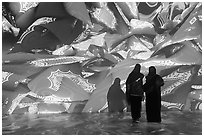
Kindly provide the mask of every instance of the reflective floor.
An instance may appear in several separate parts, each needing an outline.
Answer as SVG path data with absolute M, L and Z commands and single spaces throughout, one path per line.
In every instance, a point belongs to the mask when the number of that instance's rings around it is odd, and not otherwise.
M 143 112 L 139 123 L 132 123 L 131 117 L 130 113 L 119 114 L 99 113 L 94 113 L 88 114 L 90 113 L 72 114 L 60 114 L 38 115 L 18 115 L 4 116 L 2 119 L 2 134 L 5 135 L 51 135 L 139 135 L 156 135 L 154 134 L 163 135 L 202 135 L 202 112 L 186 112 L 170 111 L 162 112 L 162 123 L 146 123 L 145 113 Z

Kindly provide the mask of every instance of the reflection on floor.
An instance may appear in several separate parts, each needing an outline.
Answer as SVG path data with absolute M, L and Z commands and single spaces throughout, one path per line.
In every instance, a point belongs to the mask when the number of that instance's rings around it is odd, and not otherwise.
M 15 115 L 7 116 L 3 117 L 2 122 L 3 122 L 2 127 L 2 134 L 5 135 L 36 135 L 40 135 L 44 134 L 49 135 L 106 135 L 152 135 L 158 134 L 157 135 L 202 135 L 202 112 L 196 112 L 166 111 L 162 111 L 162 123 L 150 123 L 146 122 L 145 113 L 143 112 L 139 123 L 132 123 L 132 121 L 130 113 L 119 114 L 117 113 L 113 114 L 107 113 L 91 113 L 69 114 L 31 115 Z

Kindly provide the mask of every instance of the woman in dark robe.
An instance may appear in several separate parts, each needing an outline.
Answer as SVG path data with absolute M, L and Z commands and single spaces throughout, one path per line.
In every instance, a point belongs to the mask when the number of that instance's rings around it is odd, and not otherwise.
M 108 93 L 107 94 L 108 108 L 109 112 L 123 112 L 123 108 L 124 109 L 126 105 L 125 94 L 122 90 L 120 84 L 120 79 L 118 78 L 116 78 L 113 84 L 109 89 Z
M 144 92 L 143 94 L 142 84 L 143 86 L 143 80 L 142 80 L 144 76 L 140 71 L 141 67 L 140 64 L 136 64 L 135 68 L 134 69 L 129 75 L 126 82 L 126 97 L 127 101 L 131 108 L 131 117 L 132 115 L 133 122 L 137 122 L 141 116 L 141 111 L 143 96 Z
M 152 67 L 149 67 L 149 73 L 146 77 L 146 82 L 143 87 L 146 97 L 146 111 L 147 121 L 150 122 L 161 122 L 161 86 L 165 85 L 164 84 L 164 82 L 161 76 L 157 74 L 156 73 L 156 68 L 154 66 L 150 66 Z

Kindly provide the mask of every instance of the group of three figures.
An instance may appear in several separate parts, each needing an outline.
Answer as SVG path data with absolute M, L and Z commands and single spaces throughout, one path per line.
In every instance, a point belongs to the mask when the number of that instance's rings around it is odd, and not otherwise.
M 126 81 L 126 95 L 125 95 L 120 86 L 120 79 L 116 78 L 112 86 L 110 87 L 107 95 L 108 105 L 109 112 L 118 112 L 118 111 L 122 112 L 124 108 L 125 105 L 130 106 L 131 115 L 133 120 L 133 122 L 138 122 L 141 115 L 142 106 L 142 102 L 144 99 L 144 94 L 145 92 L 146 116 L 148 122 L 161 122 L 161 88 L 164 84 L 162 77 L 157 74 L 156 73 L 156 68 L 153 66 L 149 67 L 149 72 L 147 76 L 145 78 L 147 83 L 143 84 L 143 81 L 144 75 L 140 72 L 141 66 L 140 64 L 136 64 L 134 69 L 129 75 Z M 116 94 L 113 93 L 115 92 Z

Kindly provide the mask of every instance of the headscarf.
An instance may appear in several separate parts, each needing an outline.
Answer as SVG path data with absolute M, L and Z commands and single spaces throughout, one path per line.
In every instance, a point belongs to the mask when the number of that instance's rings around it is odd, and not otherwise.
M 119 97 L 121 93 L 123 93 L 122 89 L 121 91 L 120 80 L 121 82 L 120 78 L 115 78 L 114 82 L 109 89 L 107 96 L 108 101 L 110 99 L 116 98 L 117 97 L 118 99 L 117 94 Z
M 134 69 L 133 70 L 129 75 L 126 82 L 126 85 L 131 83 L 138 79 L 140 76 L 141 78 L 140 68 L 141 70 L 141 65 L 140 64 L 136 64 Z
M 149 72 L 147 76 L 146 77 L 146 81 L 150 81 L 155 75 L 156 77 L 156 68 L 154 66 L 150 66 L 149 68 Z
M 156 75 L 156 68 L 154 66 L 150 66 L 149 69 L 149 75 Z
M 121 87 L 120 86 L 120 80 L 121 82 L 120 78 L 116 78 L 114 81 L 113 86 Z

